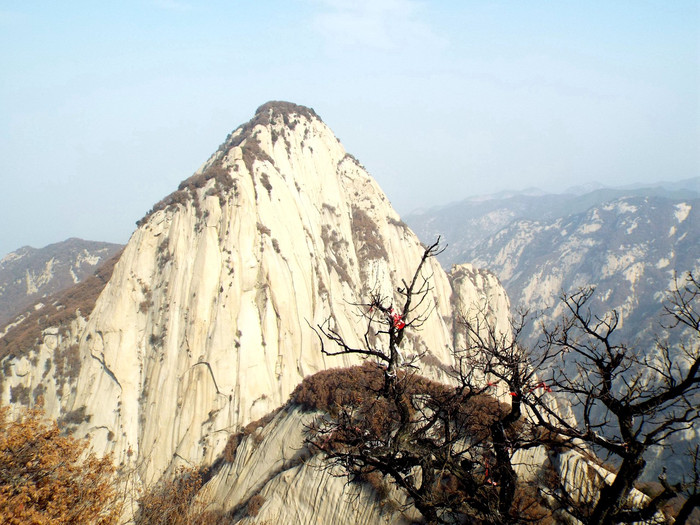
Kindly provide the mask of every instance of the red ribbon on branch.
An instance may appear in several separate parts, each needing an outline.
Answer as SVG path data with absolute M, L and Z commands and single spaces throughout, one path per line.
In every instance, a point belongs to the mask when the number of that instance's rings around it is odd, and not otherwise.
M 394 327 L 398 330 L 403 329 L 406 325 L 401 316 L 400 313 L 394 311 L 394 310 L 391 306 L 387 312 L 392 321 Z

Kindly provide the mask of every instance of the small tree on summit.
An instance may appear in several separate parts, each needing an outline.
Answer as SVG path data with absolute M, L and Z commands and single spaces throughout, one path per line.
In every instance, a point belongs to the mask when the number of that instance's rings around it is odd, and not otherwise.
M 369 302 L 357 304 L 366 322 L 363 347 L 354 347 L 348 344 L 342 336 L 330 326 L 330 319 L 316 328 L 321 344 L 321 350 L 325 355 L 334 356 L 345 354 L 356 354 L 373 358 L 386 367 L 386 384 L 387 388 L 394 384 L 398 367 L 405 364 L 399 350 L 404 338 L 406 328 L 420 329 L 434 308 L 429 299 L 433 288 L 430 282 L 430 277 L 423 274 L 427 260 L 443 252 L 439 236 L 436 242 L 426 248 L 410 282 L 402 281 L 403 287 L 398 287 L 397 292 L 402 299 L 403 304 L 397 307 L 393 306 L 391 298 L 382 297 L 377 293 L 372 293 Z M 378 348 L 376 342 L 388 337 L 388 350 Z M 325 338 L 337 345 L 338 350 L 328 350 L 324 343 Z

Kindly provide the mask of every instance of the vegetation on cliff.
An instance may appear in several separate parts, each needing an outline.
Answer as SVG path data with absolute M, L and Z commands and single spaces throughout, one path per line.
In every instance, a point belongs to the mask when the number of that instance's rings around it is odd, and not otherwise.
M 91 453 L 84 455 L 89 443 L 63 435 L 55 422 L 46 422 L 38 409 L 21 409 L 14 419 L 10 415 L 10 407 L 0 405 L 0 522 L 10 525 L 77 524 L 109 525 L 118 523 L 121 512 L 121 496 L 114 481 L 116 470 L 109 456 L 99 458 Z

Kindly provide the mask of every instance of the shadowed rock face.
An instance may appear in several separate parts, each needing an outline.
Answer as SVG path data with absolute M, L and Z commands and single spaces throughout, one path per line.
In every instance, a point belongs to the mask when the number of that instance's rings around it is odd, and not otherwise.
M 329 469 L 320 455 L 314 455 L 305 444 L 306 429 L 320 414 L 305 412 L 291 403 L 282 409 L 269 423 L 259 428 L 242 440 L 232 461 L 222 463 L 197 497 L 208 504 L 208 508 L 233 514 L 234 522 L 242 525 L 257 523 L 317 523 L 340 525 L 348 525 L 377 523 L 399 525 L 409 525 L 421 520 L 420 514 L 406 503 L 399 491 L 389 489 L 390 483 L 385 484 L 390 498 L 381 497 L 366 483 L 349 483 L 338 469 Z M 256 517 L 246 516 L 245 510 L 248 502 L 257 495 L 263 503 Z
M 312 110 L 289 103 L 271 102 L 260 107 L 251 121 L 236 129 L 193 176 L 158 204 L 139 223 L 89 317 L 40 344 L 35 353 L 25 359 L 22 376 L 11 374 L 2 390 L 6 399 L 18 384 L 34 389 L 39 382 L 51 383 L 53 368 L 44 375 L 44 357 L 69 346 L 79 352 L 80 374 L 69 388 L 47 389 L 47 406 L 53 415 L 78 414 L 73 420 L 79 435 L 89 434 L 97 451 L 114 452 L 118 461 L 136 465 L 141 481 L 152 482 L 174 464 L 210 462 L 221 453 L 231 432 L 283 404 L 303 377 L 322 369 L 358 363 L 352 358 L 324 357 L 312 327 L 330 318 L 335 328 L 348 342 L 359 344 L 366 328 L 355 305 L 373 291 L 397 302 L 396 288 L 415 271 L 424 249 L 416 237 L 401 221 L 378 186 Z M 454 292 L 448 276 L 433 259 L 424 272 L 433 286 L 430 300 L 436 307 L 421 331 L 407 336 L 406 354 L 429 348 L 434 362 L 451 363 L 450 349 L 454 343 L 453 312 L 477 306 L 505 327 L 509 307 L 505 293 L 492 275 L 462 267 Z

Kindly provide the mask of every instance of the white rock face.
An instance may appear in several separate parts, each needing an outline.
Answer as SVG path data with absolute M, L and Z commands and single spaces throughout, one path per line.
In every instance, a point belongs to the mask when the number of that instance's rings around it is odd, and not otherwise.
M 299 407 L 291 406 L 280 411 L 269 424 L 258 429 L 242 441 L 232 462 L 223 464 L 198 495 L 201 502 L 206 503 L 208 509 L 234 513 L 234 521 L 241 524 L 264 523 L 286 523 L 340 525 L 354 525 L 359 523 L 410 524 L 420 516 L 415 510 L 400 512 L 397 504 L 387 504 L 366 484 L 349 484 L 340 471 L 331 471 L 324 465 L 321 457 L 312 455 L 304 444 L 306 427 L 317 417 L 319 413 L 303 413 Z M 245 504 L 258 493 L 264 501 L 256 517 L 245 516 Z
M 300 407 L 290 404 L 277 413 L 269 423 L 257 429 L 242 440 L 232 461 L 218 464 L 212 477 L 197 495 L 198 503 L 209 510 L 226 512 L 235 523 L 243 525 L 258 523 L 286 523 L 340 525 L 353 525 L 360 523 L 407 525 L 421 520 L 421 515 L 397 489 L 390 490 L 391 482 L 386 479 L 388 495 L 384 500 L 366 483 L 349 483 L 340 470 L 329 469 L 319 454 L 313 455 L 305 444 L 306 430 L 320 413 L 302 411 Z M 612 482 L 614 475 L 602 467 L 588 461 L 578 453 L 573 451 L 553 452 L 540 447 L 516 451 L 513 461 L 521 480 L 532 482 L 542 477 L 545 467 L 549 465 L 560 478 L 563 486 L 572 498 L 582 501 L 595 499 L 603 481 Z M 255 495 L 263 501 L 258 514 L 254 517 L 246 515 L 246 505 Z M 643 506 L 649 498 L 634 488 L 629 499 L 636 505 Z M 661 513 L 642 523 L 649 524 L 666 523 Z
M 562 481 L 562 485 L 573 500 L 588 501 L 597 499 L 600 488 L 606 482 L 611 484 L 614 480 L 614 474 L 602 467 L 590 462 L 574 451 L 568 451 L 554 455 L 550 458 L 554 467 Z M 638 490 L 633 488 L 628 498 L 628 503 L 634 506 L 642 507 L 648 502 L 649 498 Z M 649 519 L 634 523 L 648 525 L 668 523 L 660 511 Z
M 202 168 L 140 222 L 88 318 L 79 315 L 66 326 L 43 330 L 41 343 L 28 355 L 2 360 L 5 384 L 0 392 L 5 403 L 15 391 L 34 397 L 40 384 L 48 415 L 65 419 L 77 435 L 89 435 L 96 452 L 114 452 L 117 461 L 134 468 L 138 483 L 151 484 L 178 465 L 218 464 L 218 469 L 198 497 L 224 511 L 239 509 L 256 493 L 265 499 L 256 519 L 239 514 L 240 522 L 351 524 L 358 523 L 412 523 L 419 515 L 385 505 L 367 486 L 351 486 L 321 467 L 320 459 L 303 452 L 304 425 L 313 416 L 289 407 L 242 442 L 232 463 L 217 463 L 231 434 L 283 404 L 301 379 L 322 369 L 358 364 L 354 357 L 325 357 L 313 327 L 327 321 L 348 343 L 360 346 L 366 326 L 357 303 L 367 300 L 370 293 L 379 293 L 389 303 L 400 304 L 397 288 L 414 274 L 424 249 L 414 234 L 402 223 L 375 182 L 311 110 L 285 103 L 270 103 L 261 107 L 252 121 L 236 130 Z M 508 334 L 509 298 L 493 274 L 466 264 L 454 267 L 448 276 L 432 258 L 423 272 L 432 285 L 428 303 L 435 307 L 420 331 L 408 330 L 403 352 L 430 351 L 423 372 L 438 378 L 442 373 L 427 363 L 452 364 L 452 349 L 466 345 L 458 318 L 483 317 L 498 330 Z M 540 449 L 525 456 L 520 475 L 534 478 L 545 455 Z M 562 474 L 576 480 L 579 473 L 561 467 Z
M 130 240 L 79 339 L 82 367 L 68 410 L 84 409 L 91 420 L 79 428 L 91 435 L 96 451 L 114 452 L 118 461 L 137 465 L 142 482 L 152 482 L 177 462 L 211 462 L 221 453 L 230 433 L 283 404 L 302 377 L 329 367 L 345 366 L 358 362 L 350 358 L 324 357 L 312 327 L 330 318 L 337 332 L 358 345 L 365 328 L 356 303 L 366 299 L 371 290 L 398 304 L 395 288 L 412 276 L 424 250 L 415 236 L 400 220 L 377 185 L 311 110 L 284 103 L 263 105 L 251 122 L 236 130 L 200 170 L 145 218 Z M 448 277 L 434 259 L 424 270 L 433 287 L 430 299 L 436 308 L 422 329 L 409 338 L 407 353 L 427 347 L 438 360 L 449 365 L 454 342 L 453 303 L 461 309 L 487 304 L 491 316 L 501 322 L 507 317 L 505 292 L 482 273 L 461 281 L 453 297 Z

